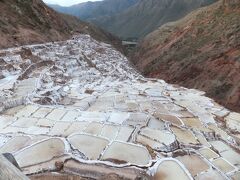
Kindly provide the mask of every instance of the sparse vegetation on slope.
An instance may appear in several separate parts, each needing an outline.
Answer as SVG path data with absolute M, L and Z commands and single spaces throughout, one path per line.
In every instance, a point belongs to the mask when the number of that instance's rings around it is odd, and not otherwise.
M 0 10 L 1 14 L 0 19 L 0 48 L 3 48 L 32 43 L 38 43 L 42 42 L 64 40 L 71 37 L 75 33 L 87 33 L 97 39 L 104 41 L 113 43 L 118 44 L 118 40 L 111 35 L 96 27 L 95 26 L 81 21 L 75 17 L 58 13 L 53 10 L 45 5 L 41 0 L 27 0 L 23 1 L 7 0 L 0 0 Z
M 145 38 L 140 45 L 132 58 L 135 65 L 147 76 L 161 78 L 169 82 L 178 84 L 193 88 L 198 88 L 207 92 L 207 95 L 214 98 L 223 104 L 230 108 L 240 111 L 240 20 L 240 4 L 239 0 L 233 1 L 220 1 L 208 7 L 200 9 L 190 14 L 180 21 L 168 24 L 152 33 Z

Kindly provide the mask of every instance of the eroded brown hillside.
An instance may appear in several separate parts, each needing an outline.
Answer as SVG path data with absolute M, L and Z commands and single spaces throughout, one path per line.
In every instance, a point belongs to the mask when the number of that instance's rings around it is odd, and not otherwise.
M 167 24 L 149 35 L 144 39 L 131 59 L 137 67 L 147 76 L 161 78 L 168 82 L 182 85 L 187 87 L 200 89 L 206 91 L 208 96 L 215 98 L 218 102 L 230 108 L 240 112 L 240 0 L 231 1 L 220 1 L 210 6 L 198 10 L 190 14 L 183 19 L 173 23 Z
M 70 38 L 74 33 L 86 33 L 99 40 L 118 44 L 117 40 L 114 37 L 98 28 L 97 28 L 90 24 L 81 21 L 74 17 L 58 13 L 53 10 L 45 5 L 41 0 L 22 0 L 18 1 L 14 0 L 0 0 L 0 10 L 1 14 L 0 19 L 0 48 L 4 48 L 26 44 L 63 40 Z

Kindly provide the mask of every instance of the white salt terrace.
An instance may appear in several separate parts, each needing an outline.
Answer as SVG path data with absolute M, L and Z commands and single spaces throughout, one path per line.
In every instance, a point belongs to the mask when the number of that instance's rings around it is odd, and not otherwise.
M 80 176 L 98 179 L 101 176 L 113 173 L 120 177 L 132 179 L 138 178 L 159 179 L 240 179 L 240 114 L 230 111 L 204 96 L 204 93 L 196 90 L 184 88 L 168 84 L 161 80 L 144 78 L 131 66 L 123 55 L 108 44 L 98 42 L 87 35 L 80 35 L 69 41 L 28 46 L 4 50 L 0 50 L 0 66 L 12 65 L 14 67 L 4 70 L 4 74 L 8 74 L 10 78 L 0 80 L 0 113 L 0 153 L 12 153 L 25 174 L 32 177 L 45 172 L 49 173 L 53 172 L 61 174 L 76 174 Z M 27 61 L 31 61 L 36 66 L 25 73 Z M 33 53 L 28 56 L 24 55 L 28 49 Z

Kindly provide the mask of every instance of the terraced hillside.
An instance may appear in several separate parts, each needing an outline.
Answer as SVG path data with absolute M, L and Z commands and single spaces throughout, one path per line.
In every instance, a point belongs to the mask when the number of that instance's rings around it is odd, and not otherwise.
M 204 96 L 204 92 L 168 84 L 162 80 L 144 78 L 133 68 L 124 56 L 110 45 L 95 40 L 88 35 L 79 35 L 67 41 L 26 46 L 0 50 L 0 66 L 3 71 L 0 81 L 0 153 L 8 152 L 13 154 L 23 172 L 32 179 L 53 179 L 57 178 L 88 179 L 197 179 L 239 179 L 240 171 L 240 129 L 239 122 L 240 114 L 232 112 Z
M 133 56 L 132 61 L 143 74 L 149 77 L 161 78 L 168 82 L 182 85 L 189 88 L 197 88 L 206 92 L 208 96 L 213 98 L 222 104 L 237 111 L 240 111 L 240 20 L 240 0 L 233 1 L 226 0 L 220 1 L 208 7 L 200 9 L 188 15 L 182 20 L 172 23 L 167 24 L 147 36 L 141 43 Z

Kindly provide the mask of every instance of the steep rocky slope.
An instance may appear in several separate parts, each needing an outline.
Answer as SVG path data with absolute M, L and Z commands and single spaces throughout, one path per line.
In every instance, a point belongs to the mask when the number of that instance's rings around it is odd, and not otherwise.
M 240 0 L 232 1 L 231 0 L 220 1 L 208 7 L 200 9 L 190 14 L 183 19 L 179 21 L 165 25 L 147 36 L 141 43 L 132 58 L 133 63 L 148 77 L 157 77 L 169 81 L 167 82 L 183 85 L 187 87 L 196 88 L 206 91 L 208 96 L 212 97 L 227 107 L 240 111 L 240 20 Z
M 7 0 L 0 0 L 0 48 L 8 47 L 25 44 L 41 42 L 52 41 L 64 40 L 71 37 L 75 32 L 80 33 L 87 33 L 94 37 L 94 38 L 108 42 L 113 42 L 117 44 L 117 40 L 109 34 L 87 23 L 81 21 L 74 17 L 66 15 L 60 14 L 48 7 L 40 0 L 27 0 L 23 1 Z

